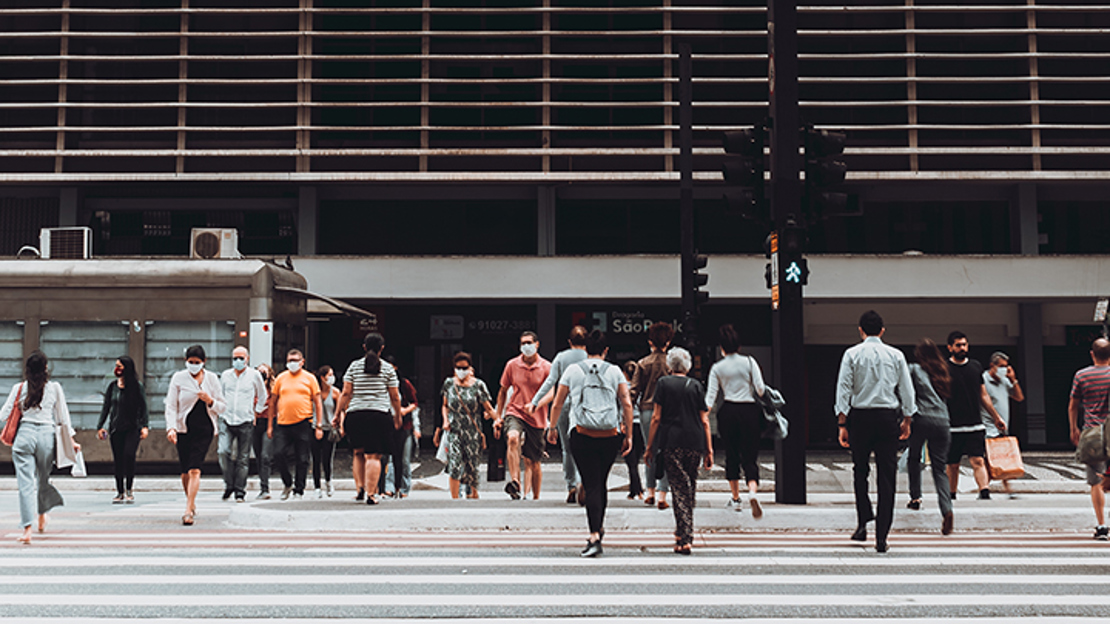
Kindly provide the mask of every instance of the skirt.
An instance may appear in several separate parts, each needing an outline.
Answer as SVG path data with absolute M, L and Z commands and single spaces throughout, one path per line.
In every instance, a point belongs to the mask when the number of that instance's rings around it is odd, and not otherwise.
M 176 448 L 178 453 L 181 474 L 187 473 L 191 470 L 200 470 L 210 447 L 214 434 L 214 429 L 205 404 L 198 400 L 186 418 L 187 433 L 178 432 Z
M 392 415 L 387 412 L 375 410 L 360 410 L 347 413 L 345 421 L 345 431 L 351 448 L 369 454 L 390 455 L 394 430 Z

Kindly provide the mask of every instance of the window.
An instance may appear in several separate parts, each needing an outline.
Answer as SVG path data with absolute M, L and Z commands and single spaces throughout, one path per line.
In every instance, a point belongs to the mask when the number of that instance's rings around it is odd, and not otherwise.
M 103 403 L 103 393 L 113 378 L 114 360 L 128 353 L 129 327 L 127 322 L 50 322 L 43 323 L 40 332 L 40 348 L 49 358 L 51 379 L 62 384 L 73 425 L 76 429 L 95 429 Z
M 165 409 L 165 399 L 171 378 L 176 371 L 184 369 L 184 351 L 188 347 L 197 343 L 204 348 L 207 358 L 204 369 L 210 373 L 218 375 L 231 365 L 231 352 L 235 345 L 234 321 L 214 321 L 210 322 L 154 322 L 146 325 L 145 358 L 145 377 L 144 383 L 152 415 L 163 414 Z M 154 416 L 151 423 L 161 422 Z

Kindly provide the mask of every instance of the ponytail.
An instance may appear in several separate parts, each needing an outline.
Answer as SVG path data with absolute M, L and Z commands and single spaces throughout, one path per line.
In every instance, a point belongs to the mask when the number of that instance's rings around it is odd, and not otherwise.
M 384 338 L 380 333 L 372 332 L 365 337 L 363 346 L 366 352 L 364 360 L 364 373 L 368 375 L 379 375 L 381 371 L 381 361 L 379 352 L 384 345 Z

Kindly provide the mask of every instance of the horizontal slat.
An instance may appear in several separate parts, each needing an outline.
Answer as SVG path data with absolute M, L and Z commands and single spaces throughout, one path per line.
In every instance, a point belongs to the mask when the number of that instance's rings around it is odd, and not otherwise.
M 462 85 L 548 84 L 678 84 L 679 78 L 669 77 L 592 78 L 536 76 L 515 78 L 452 78 L 448 77 L 410 78 L 251 78 L 136 78 L 102 79 L 78 78 L 0 79 L 0 85 L 20 86 L 47 85 L 80 85 L 109 86 L 132 85 L 137 86 L 176 85 L 285 85 L 308 84 L 336 85 L 439 84 Z M 1001 84 L 1040 83 L 1110 83 L 1110 76 L 1040 76 L 892 76 L 888 77 L 856 76 L 800 77 L 799 82 L 803 84 L 924 84 L 997 83 Z M 690 79 L 693 83 L 710 84 L 755 84 L 767 82 L 767 77 L 720 77 L 704 76 Z
M 529 38 L 545 36 L 575 38 L 598 37 L 648 37 L 653 38 L 666 36 L 681 37 L 725 37 L 766 38 L 766 30 L 579 30 L 537 30 L 431 30 L 309 31 L 290 30 L 270 31 L 86 31 L 0 31 L 0 39 L 55 39 L 63 37 L 71 39 L 112 39 L 135 38 L 152 39 L 255 38 L 298 38 L 304 36 L 318 38 L 340 38 L 361 39 L 371 35 L 376 38 Z

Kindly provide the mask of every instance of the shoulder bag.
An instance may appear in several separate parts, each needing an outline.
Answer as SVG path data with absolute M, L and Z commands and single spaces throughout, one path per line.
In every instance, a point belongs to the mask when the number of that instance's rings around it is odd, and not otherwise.
M 754 390 L 754 368 L 756 364 L 752 356 L 747 356 L 749 363 L 749 382 L 750 390 L 757 404 L 761 407 L 764 417 L 761 437 L 776 440 L 785 439 L 788 435 L 789 423 L 781 413 L 781 409 L 786 403 L 780 392 L 765 383 L 765 392 L 761 396 Z
M 14 442 L 22 416 L 22 409 L 20 403 L 23 384 L 20 384 L 11 413 L 10 413 L 3 429 L 0 433 L 0 442 L 7 446 L 12 446 Z
M 1096 464 L 1110 461 L 1110 439 L 1105 422 L 1100 425 L 1083 429 L 1077 444 L 1076 458 L 1080 463 L 1089 464 Z M 1110 411 L 1110 392 L 1108 392 L 1106 401 L 1103 405 L 1104 414 Z

